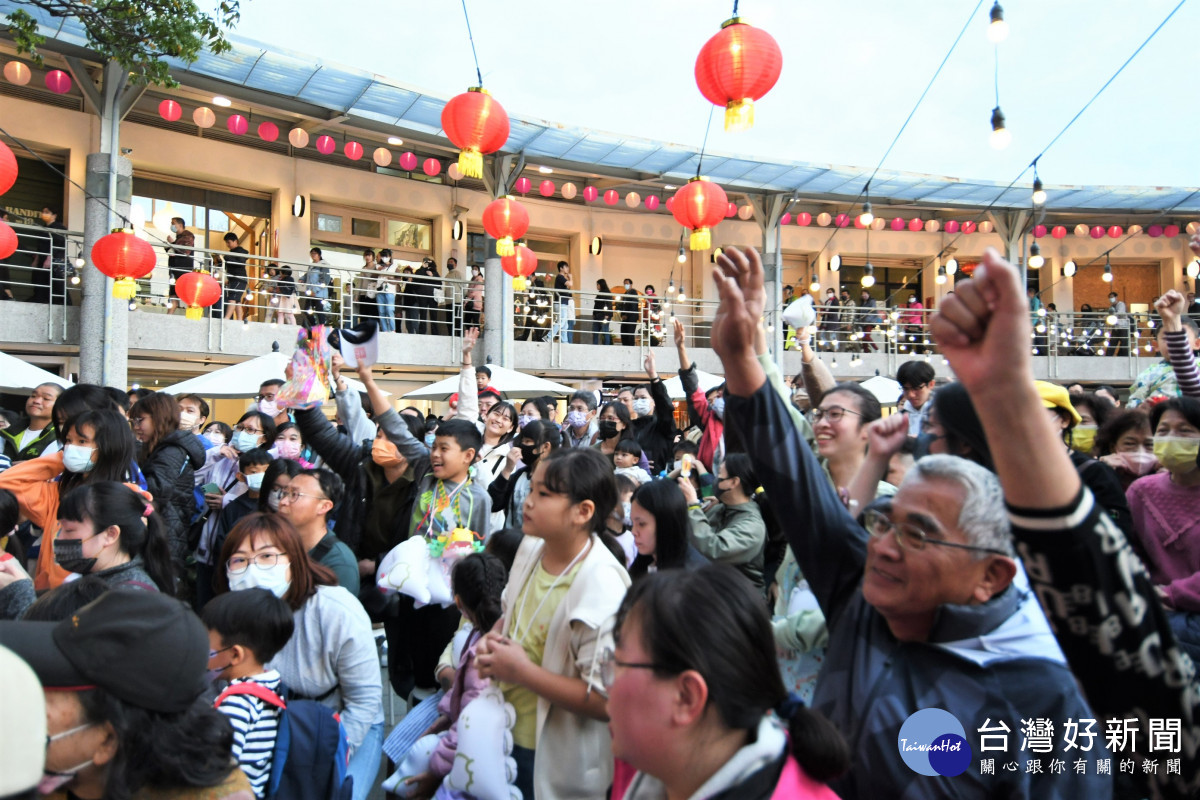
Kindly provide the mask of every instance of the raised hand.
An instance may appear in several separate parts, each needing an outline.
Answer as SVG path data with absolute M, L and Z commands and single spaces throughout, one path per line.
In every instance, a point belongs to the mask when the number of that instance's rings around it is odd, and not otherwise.
M 474 348 L 478 340 L 479 334 L 479 329 L 475 327 L 464 329 L 462 343 L 462 353 L 464 362 L 469 362 Z
M 646 373 L 652 382 L 657 378 L 656 361 L 653 350 L 649 350 L 645 356 L 643 365 Z
M 683 323 L 677 318 L 673 318 L 673 328 L 674 342 L 676 347 L 681 349 L 685 347 L 685 333 Z
M 1178 331 L 1182 330 L 1181 316 L 1185 313 L 1185 297 L 1176 290 L 1169 290 L 1157 299 L 1154 305 L 1162 320 L 1164 331 Z
M 970 393 L 978 406 L 981 398 L 1005 392 L 1011 383 L 1027 383 L 1031 381 L 1031 331 L 1027 301 L 1015 267 L 1002 258 L 994 248 L 988 248 L 972 279 L 956 284 L 955 293 L 943 299 L 939 309 L 930 322 L 930 331 L 959 380 Z
M 908 436 L 908 419 L 905 413 L 894 413 L 889 416 L 876 420 L 869 425 L 867 429 L 869 452 L 873 455 L 888 459 L 902 448 Z
M 712 347 L 722 359 L 735 356 L 753 355 L 756 330 L 763 313 L 764 294 L 762 265 L 757 251 L 752 248 L 740 249 L 732 246 L 724 249 L 714 273 L 720 304 L 711 328 Z

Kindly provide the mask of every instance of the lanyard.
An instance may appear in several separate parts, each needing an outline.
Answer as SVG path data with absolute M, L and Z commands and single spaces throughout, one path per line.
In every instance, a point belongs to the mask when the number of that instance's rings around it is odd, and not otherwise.
M 526 636 L 547 600 L 556 588 L 588 551 L 592 542 L 590 538 L 567 566 L 565 570 L 556 577 L 535 608 L 531 617 L 525 620 L 525 632 Z M 515 616 L 510 631 L 510 638 L 523 643 L 522 638 L 518 633 L 518 627 L 524 616 L 524 611 L 530 588 L 530 581 L 527 581 L 521 593 L 521 603 Z M 536 578 L 537 567 L 541 567 L 543 558 L 539 557 L 538 564 L 532 572 L 530 579 Z

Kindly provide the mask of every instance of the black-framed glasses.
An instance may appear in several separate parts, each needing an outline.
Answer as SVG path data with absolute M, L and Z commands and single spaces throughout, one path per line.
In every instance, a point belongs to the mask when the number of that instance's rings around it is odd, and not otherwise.
M 665 670 L 666 668 L 661 665 L 653 663 L 642 663 L 626 662 L 618 660 L 613 649 L 607 648 L 602 654 L 599 660 L 599 664 L 601 681 L 607 691 L 615 683 L 617 666 L 623 669 L 634 669 Z
M 260 394 L 255 395 L 254 399 L 259 402 L 264 401 L 270 402 L 275 400 L 277 395 L 271 394 L 272 395 Z
M 304 493 L 290 487 L 278 489 L 280 501 L 285 499 L 290 502 L 294 502 L 301 497 L 308 497 L 320 500 L 329 499 L 323 495 Z
M 238 424 L 232 429 L 236 432 L 242 432 L 251 434 L 257 436 L 263 435 L 263 430 L 259 429 L 248 428 L 241 424 Z
M 861 417 L 861 413 L 836 405 L 825 408 L 817 408 L 812 410 L 813 423 L 817 423 L 826 418 L 833 424 L 841 420 L 845 414 L 849 414 Z
M 268 569 L 274 567 L 282 557 L 286 564 L 288 560 L 286 554 L 280 553 L 260 553 L 250 557 L 234 556 L 229 559 L 226 564 L 228 572 L 232 574 L 239 574 L 245 572 L 252 562 L 259 569 Z
M 931 537 L 928 533 L 916 526 L 909 523 L 897 523 L 885 512 L 875 509 L 869 509 L 863 514 L 866 530 L 872 538 L 879 538 L 894 533 L 901 549 L 917 552 L 924 550 L 927 544 L 986 553 L 1003 556 L 1010 556 L 1007 552 L 998 549 L 947 541 Z

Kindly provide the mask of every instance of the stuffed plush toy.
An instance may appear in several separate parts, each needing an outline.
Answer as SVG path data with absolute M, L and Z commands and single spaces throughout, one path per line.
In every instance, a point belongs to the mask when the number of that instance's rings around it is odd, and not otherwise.
M 503 692 L 495 685 L 487 688 L 463 709 L 456 724 L 458 733 L 457 749 L 452 770 L 443 782 L 437 797 L 470 797 L 479 800 L 522 800 L 521 792 L 513 785 L 517 775 L 516 762 L 511 756 L 513 746 L 512 731 L 516 716 L 514 708 L 504 700 Z
M 418 775 L 428 771 L 431 757 L 440 737 L 436 734 L 430 734 L 421 738 L 416 742 L 402 761 L 398 764 L 395 772 L 383 783 L 382 788 L 384 792 L 403 798 L 411 797 L 417 786 L 413 784 L 406 785 L 404 781 L 408 778 Z

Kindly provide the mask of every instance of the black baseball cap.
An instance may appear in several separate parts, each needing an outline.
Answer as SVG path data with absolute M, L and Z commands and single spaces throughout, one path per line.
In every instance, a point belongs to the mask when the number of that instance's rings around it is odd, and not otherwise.
M 46 690 L 80 691 L 99 688 L 132 705 L 164 714 L 185 711 L 206 688 L 209 645 L 206 628 L 196 615 L 180 601 L 157 592 L 129 589 L 112 589 L 62 622 L 0 621 L 0 644 L 10 649 L 30 665 Z

